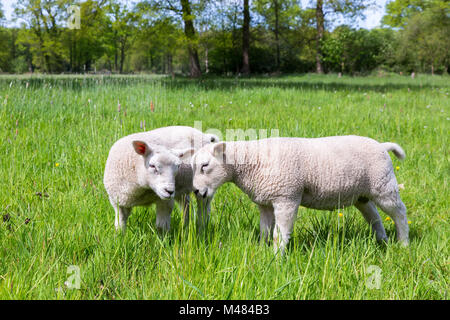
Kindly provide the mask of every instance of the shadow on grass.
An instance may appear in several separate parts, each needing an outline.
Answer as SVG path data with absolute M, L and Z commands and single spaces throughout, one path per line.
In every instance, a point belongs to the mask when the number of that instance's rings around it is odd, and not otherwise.
M 184 225 L 184 218 L 178 203 L 177 202 L 171 214 L 171 222 L 169 231 L 162 231 L 157 229 L 156 224 L 156 213 L 154 204 L 148 207 L 140 207 L 134 208 L 127 224 L 127 228 L 130 232 L 134 232 L 138 234 L 152 237 L 156 236 L 163 242 L 170 246 L 174 244 L 175 241 L 184 241 L 189 237 L 189 233 L 193 233 L 198 240 L 205 241 L 208 245 L 212 240 L 216 231 L 210 221 L 205 228 L 198 228 L 195 219 L 192 208 L 190 214 L 190 221 L 188 225 Z
M 8 78 L 0 78 L 0 84 L 7 85 L 11 84 L 28 86 L 32 88 L 49 87 L 61 87 L 66 89 L 75 90 L 106 86 L 126 87 L 141 84 L 159 84 L 169 89 L 193 88 L 203 90 L 214 90 L 231 91 L 237 89 L 273 88 L 285 89 L 337 91 L 368 91 L 383 92 L 408 89 L 414 91 L 439 87 L 448 87 L 448 81 L 444 81 L 444 77 L 440 77 L 435 80 L 425 79 L 410 79 L 406 77 L 384 77 L 380 78 L 370 77 L 364 77 L 352 78 L 348 77 L 340 78 L 334 75 L 327 75 L 321 76 L 304 74 L 302 75 L 262 76 L 242 77 L 226 77 L 206 76 L 199 79 L 194 79 L 178 76 L 174 78 L 163 76 L 94 76 L 90 75 L 68 76 L 61 75 L 49 76 L 18 77 L 14 79 Z
M 237 89 L 246 89 L 269 88 L 305 90 L 309 91 L 320 90 L 332 92 L 337 91 L 366 91 L 385 92 L 397 90 L 405 90 L 416 91 L 426 89 L 441 87 L 441 85 L 418 81 L 411 82 L 405 79 L 400 84 L 398 79 L 393 79 L 385 78 L 377 79 L 361 78 L 357 80 L 332 80 L 332 77 L 326 78 L 322 81 L 315 79 L 301 78 L 297 77 L 294 79 L 287 77 L 269 78 L 255 77 L 253 78 L 227 79 L 221 78 L 213 79 L 215 78 L 197 80 L 185 78 L 177 78 L 173 80 L 166 79 L 162 80 L 165 84 L 167 88 L 178 89 L 189 87 L 193 87 L 204 90 L 214 90 L 231 91 Z
M 156 232 L 156 218 L 154 208 L 149 207 L 133 211 L 134 219 L 129 226 L 140 234 L 155 235 L 155 231 L 159 238 L 170 246 L 176 241 L 182 242 L 189 237 L 189 233 L 193 234 L 197 241 L 205 242 L 206 247 L 212 244 L 220 237 L 220 242 L 226 243 L 230 238 L 238 236 L 235 231 L 249 233 L 244 237 L 256 245 L 263 244 L 260 240 L 260 234 L 259 223 L 242 215 L 228 214 L 215 212 L 219 215 L 214 221 L 210 221 L 205 228 L 197 228 L 192 210 L 189 227 L 184 225 L 182 214 L 177 208 L 172 212 L 170 232 L 164 233 Z M 307 252 L 316 245 L 323 247 L 336 242 L 338 246 L 347 246 L 355 242 L 365 242 L 369 241 L 380 250 L 384 251 L 388 245 L 397 243 L 395 225 L 385 224 L 386 233 L 389 239 L 388 243 L 375 241 L 375 236 L 368 224 L 364 221 L 360 221 L 357 214 L 347 216 L 344 224 L 343 219 L 330 216 L 331 212 L 302 218 L 304 225 L 299 226 L 301 220 L 296 223 L 297 228 L 287 247 L 287 251 L 298 250 Z M 410 228 L 410 243 L 421 241 L 422 235 L 414 228 Z M 270 237 L 267 246 L 273 247 L 273 242 Z
M 314 245 L 325 246 L 329 243 L 333 244 L 335 241 L 339 246 L 343 245 L 344 247 L 354 242 L 363 242 L 370 241 L 379 249 L 383 251 L 391 244 L 397 244 L 395 225 L 385 225 L 386 233 L 388 237 L 388 242 L 377 242 L 374 234 L 368 224 L 363 223 L 363 225 L 357 221 L 356 215 L 348 217 L 345 226 L 337 224 L 335 220 L 327 218 L 327 214 L 322 216 L 310 218 L 312 225 L 302 227 L 289 246 L 289 250 L 293 250 L 294 242 L 296 242 L 295 246 L 304 251 L 310 250 Z M 409 232 L 410 243 L 418 241 L 423 237 L 413 228 Z

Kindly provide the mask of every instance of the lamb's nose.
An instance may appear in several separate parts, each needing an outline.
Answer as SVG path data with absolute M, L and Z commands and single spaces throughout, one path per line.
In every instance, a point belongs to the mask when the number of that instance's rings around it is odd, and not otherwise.
M 197 189 L 195 189 L 194 192 L 197 196 L 199 192 L 199 190 Z
M 168 195 L 172 195 L 174 192 L 174 190 L 165 189 L 166 192 L 170 194 Z

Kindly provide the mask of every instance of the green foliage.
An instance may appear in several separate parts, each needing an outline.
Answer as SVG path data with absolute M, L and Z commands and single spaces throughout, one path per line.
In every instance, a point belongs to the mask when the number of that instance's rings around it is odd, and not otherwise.
M 80 7 L 81 17 L 80 29 L 69 29 L 66 24 L 69 14 L 67 10 L 74 1 L 64 0 L 20 0 L 15 3 L 15 17 L 25 22 L 19 27 L 7 27 L 0 7 L 0 72 L 16 73 L 31 72 L 51 73 L 68 72 L 97 72 L 130 73 L 149 72 L 165 74 L 187 74 L 191 72 L 197 55 L 202 73 L 225 74 L 237 74 L 241 68 L 243 44 L 242 37 L 242 1 L 191 0 L 182 2 L 155 0 L 139 1 L 133 4 L 118 0 L 85 0 L 74 3 Z M 418 72 L 447 73 L 449 64 L 450 2 L 442 0 L 396 0 L 388 3 L 383 23 L 391 28 L 358 30 L 344 24 L 326 32 L 318 40 L 317 1 L 310 1 L 310 8 L 302 8 L 300 0 L 256 0 L 251 2 L 250 48 L 249 53 L 252 73 L 303 73 L 320 70 L 315 66 L 318 58 L 326 72 L 340 72 L 352 74 L 367 73 L 377 69 L 396 72 Z M 362 18 L 363 10 L 374 5 L 374 1 L 352 0 L 323 0 L 323 27 L 330 27 L 337 18 L 353 19 Z M 183 15 L 183 3 L 190 5 L 191 13 Z M 186 31 L 186 21 L 195 23 Z
M 0 72 L 6 72 L 10 71 L 10 68 L 11 54 L 10 50 L 0 50 Z M 8 29 L 0 27 L 0 43 L 2 43 L 4 47 L 8 48 L 12 48 L 11 39 L 11 33 Z
M 174 56 L 177 56 L 177 51 L 181 45 L 182 37 L 183 36 L 181 31 L 173 22 L 169 17 L 165 19 L 162 19 L 140 26 L 141 32 L 137 34 L 131 50 L 130 59 L 130 67 L 132 70 L 141 71 L 149 70 L 158 73 L 170 73 L 170 64 Z
M 259 0 L 254 3 L 256 13 L 263 17 L 263 23 L 258 27 L 253 30 L 253 37 L 254 43 L 251 54 L 252 67 L 253 71 L 260 72 L 282 71 L 286 72 L 304 72 L 306 68 L 299 57 L 304 48 L 307 41 L 313 38 L 313 32 L 305 13 L 301 8 L 301 4 L 296 0 Z
M 447 72 L 450 61 L 450 18 L 448 15 L 450 12 L 450 3 L 448 3 L 447 8 L 437 6 L 427 9 L 420 14 L 415 15 L 409 19 L 402 34 L 402 39 L 400 49 L 401 57 L 408 62 L 409 67 L 415 70 L 430 72 L 434 73 L 436 71 L 443 72 Z
M 5 19 L 5 18 L 2 6 L 2 4 L 0 1 L 0 25 L 1 27 L 3 23 Z
M 324 58 L 323 58 L 326 69 L 333 72 L 350 73 L 350 74 L 361 73 L 368 73 L 380 66 L 387 68 L 391 61 L 392 49 L 388 46 L 392 43 L 393 31 L 386 29 L 376 29 L 368 31 L 364 29 L 354 30 L 347 26 L 343 26 L 337 28 L 334 32 L 327 35 L 324 40 L 322 46 Z
M 382 20 L 383 23 L 392 27 L 403 27 L 407 22 L 412 15 L 419 13 L 424 10 L 426 3 L 431 1 L 429 0 L 395 0 L 387 3 L 386 8 L 386 14 Z
M 58 24 L 63 17 L 64 8 L 68 5 L 66 1 L 50 0 L 46 1 L 34 0 L 19 0 L 16 4 L 15 11 L 16 15 L 28 22 L 28 28 L 23 28 L 23 32 L 19 33 L 18 42 L 28 47 L 32 56 L 32 63 L 38 68 L 45 72 L 54 72 L 62 69 L 64 66 L 65 55 L 63 43 L 61 40 L 63 31 Z
M 80 14 L 81 18 L 80 29 L 64 29 L 64 42 L 69 60 L 68 71 L 73 72 L 79 72 L 93 70 L 96 65 L 96 61 L 101 57 L 108 54 L 110 23 L 106 15 L 106 11 L 97 1 L 89 0 L 80 4 Z

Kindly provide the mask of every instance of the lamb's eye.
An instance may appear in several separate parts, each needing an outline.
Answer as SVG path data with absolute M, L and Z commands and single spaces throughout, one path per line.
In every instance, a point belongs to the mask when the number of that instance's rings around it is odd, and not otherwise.
M 155 165 L 151 164 L 149 164 L 149 168 L 155 170 L 156 170 L 156 169 Z
M 204 172 L 204 169 L 209 165 L 207 164 L 202 164 L 201 167 L 201 172 Z

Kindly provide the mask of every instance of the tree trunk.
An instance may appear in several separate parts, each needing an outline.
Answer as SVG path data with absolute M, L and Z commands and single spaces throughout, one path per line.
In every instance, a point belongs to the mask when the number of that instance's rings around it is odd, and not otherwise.
M 172 59 L 172 55 L 173 54 L 169 53 L 167 55 L 167 64 L 168 74 L 173 74 Z
M 77 73 L 79 70 L 79 62 L 77 49 L 79 51 L 77 48 L 77 41 L 76 37 L 73 43 L 73 58 L 74 68 L 73 68 Z
M 72 65 L 73 67 L 73 40 L 72 33 L 71 33 L 69 45 L 69 72 L 72 72 L 73 68 Z
M 123 72 L 123 68 L 125 57 L 125 44 L 122 44 L 120 50 L 121 55 L 120 60 L 120 69 L 119 71 L 121 75 Z
M 114 49 L 114 71 L 116 72 L 118 68 L 118 57 L 117 48 L 115 44 Z
M 279 5 L 278 0 L 274 0 L 273 3 L 274 7 L 275 21 L 275 27 L 274 34 L 275 32 L 276 50 L 276 70 L 279 71 L 280 67 L 280 54 L 279 35 Z
M 114 72 L 117 72 L 118 68 L 118 38 L 117 31 L 114 31 L 113 33 L 113 37 L 114 41 L 113 43 L 114 53 Z
M 184 30 L 186 38 L 187 36 L 189 57 L 190 73 L 191 77 L 201 77 L 201 70 L 199 62 L 198 53 L 196 34 L 194 26 L 193 21 L 189 0 L 180 0 L 181 2 L 184 25 Z
M 242 64 L 241 73 L 247 76 L 250 72 L 249 57 L 250 35 L 250 19 L 249 4 L 249 0 L 244 0 L 243 17 L 244 15 L 243 26 L 243 34 L 242 57 Z
M 12 29 L 11 32 L 12 37 L 11 40 L 12 45 L 11 48 L 11 53 L 12 59 L 15 59 L 16 57 L 16 46 L 17 34 L 17 30 Z
M 28 70 L 30 73 L 34 73 L 34 67 L 32 61 L 33 59 L 31 51 L 30 53 L 30 48 L 28 45 L 26 48 L 26 59 L 28 67 Z
M 70 30 L 70 43 L 69 47 L 70 57 L 70 71 L 72 74 L 74 67 L 74 50 L 75 46 L 74 44 L 76 40 L 74 40 L 74 30 Z
M 317 32 L 317 36 L 316 40 L 317 42 L 316 63 L 316 72 L 320 74 L 324 74 L 322 63 L 322 42 L 324 34 L 324 19 L 323 4 L 323 0 L 317 0 L 316 12 Z
M 154 71 L 154 67 L 153 69 L 154 63 L 154 61 L 152 52 L 150 52 L 150 57 L 149 55 L 150 61 L 150 69 L 153 73 Z
M 207 45 L 205 48 L 205 73 L 208 74 L 209 72 L 209 55 L 208 57 L 209 50 Z

